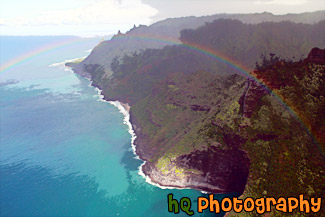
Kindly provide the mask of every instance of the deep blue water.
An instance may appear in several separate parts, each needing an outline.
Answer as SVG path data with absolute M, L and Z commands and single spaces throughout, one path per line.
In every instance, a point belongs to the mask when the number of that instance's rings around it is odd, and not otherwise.
M 123 116 L 115 107 L 100 100 L 94 88 L 89 86 L 89 81 L 76 75 L 59 65 L 49 65 L 66 60 L 87 55 L 86 51 L 93 47 L 99 42 L 101 38 L 89 38 L 78 42 L 52 49 L 29 58 L 0 73 L 0 216 L 188 216 L 183 213 L 177 215 L 167 212 L 167 195 L 172 192 L 175 198 L 190 197 L 193 203 L 192 208 L 197 216 L 195 199 L 203 194 L 195 190 L 163 190 L 149 184 L 138 173 L 138 167 L 143 162 L 135 159 L 130 144 L 131 137 L 127 131 L 127 126 L 123 124 Z M 0 37 L 0 64 L 4 64 L 11 59 L 34 49 L 50 44 L 67 39 L 67 37 Z M 5 82 L 12 79 L 16 81 L 11 84 Z M 215 197 L 222 198 L 223 194 Z

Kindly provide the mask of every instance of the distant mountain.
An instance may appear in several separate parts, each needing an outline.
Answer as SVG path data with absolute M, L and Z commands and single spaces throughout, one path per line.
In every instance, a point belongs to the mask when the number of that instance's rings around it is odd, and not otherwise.
M 218 19 L 236 19 L 248 24 L 253 24 L 265 22 L 272 22 L 289 21 L 297 23 L 303 23 L 310 24 L 318 22 L 325 19 L 325 10 L 316 12 L 296 14 L 278 15 L 274 15 L 270 13 L 242 14 L 219 14 L 210 16 L 198 17 L 171 18 L 153 24 L 149 26 L 142 26 L 135 27 L 126 33 L 124 34 L 117 34 L 110 40 L 104 41 L 97 46 L 86 59 L 77 66 L 75 66 L 75 71 L 83 75 L 87 75 L 87 69 L 83 66 L 91 64 L 97 64 L 103 67 L 105 73 L 105 77 L 109 77 L 112 73 L 110 66 L 114 57 L 122 57 L 126 54 L 130 54 L 131 52 L 138 51 L 149 48 L 161 48 L 167 45 L 178 44 L 182 42 L 179 39 L 181 30 L 186 29 L 194 29 L 205 24 L 207 22 L 211 22 Z
M 117 99 L 130 104 L 134 104 L 151 93 L 156 83 L 167 78 L 171 73 L 181 72 L 188 75 L 197 71 L 201 70 L 222 75 L 239 73 L 232 65 L 239 63 L 254 68 L 255 63 L 263 53 L 275 53 L 284 58 L 289 58 L 296 57 L 298 60 L 303 54 L 307 54 L 312 47 L 325 47 L 325 38 L 321 37 L 325 34 L 325 20 L 315 24 L 298 24 L 289 22 L 250 24 L 244 24 L 240 21 L 219 19 L 211 23 L 208 23 L 194 30 L 185 30 L 181 31 L 180 39 L 184 44 L 180 45 L 166 46 L 161 49 L 147 49 L 141 52 L 123 56 L 121 59 L 114 58 L 111 64 L 111 68 L 113 72 L 110 77 L 106 77 L 104 67 L 98 64 L 83 64 L 93 81 L 93 85 L 97 86 L 103 90 L 105 95 L 110 99 Z M 221 60 L 223 54 L 230 58 L 230 62 L 225 62 Z M 221 53 L 221 57 L 217 57 L 213 56 L 214 51 Z M 208 47 L 208 53 L 204 50 Z

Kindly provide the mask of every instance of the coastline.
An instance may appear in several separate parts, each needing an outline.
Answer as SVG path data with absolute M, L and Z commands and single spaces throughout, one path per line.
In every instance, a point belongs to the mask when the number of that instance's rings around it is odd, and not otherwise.
M 140 128 L 138 129 L 137 123 L 135 117 L 133 117 L 130 105 L 127 103 L 120 102 L 118 98 L 109 98 L 103 94 L 103 87 L 93 82 L 90 73 L 83 70 L 79 67 L 75 65 L 66 64 L 66 67 L 73 71 L 75 73 L 89 81 L 89 87 L 94 87 L 97 93 L 99 100 L 110 104 L 117 108 L 120 113 L 124 116 L 123 120 L 123 124 L 128 125 L 128 132 L 131 136 L 131 147 L 134 155 L 134 159 L 142 160 L 140 161 L 144 162 L 138 167 L 138 174 L 143 177 L 148 184 L 155 186 L 161 189 L 190 189 L 198 191 L 204 194 L 214 193 L 215 194 L 223 194 L 235 191 L 233 190 L 227 188 L 227 182 L 218 180 L 214 183 L 210 182 L 206 182 L 205 176 L 199 175 L 195 175 L 187 179 L 179 179 L 178 177 L 170 176 L 166 176 L 160 173 L 155 166 L 150 163 L 146 157 L 146 151 L 141 146 L 137 147 L 139 140 L 143 139 L 142 137 Z M 239 188 L 236 191 L 241 192 L 241 183 L 237 183 L 236 187 Z M 226 156 L 224 154 L 219 158 L 223 158 Z M 234 164 L 230 164 L 229 167 L 230 167 Z M 140 133 L 137 136 L 136 133 Z
M 143 171 L 143 167 L 146 163 L 146 161 L 142 159 L 141 158 L 136 152 L 136 148 L 135 141 L 137 137 L 133 128 L 133 126 L 130 120 L 130 112 L 131 106 L 127 103 L 123 103 L 119 101 L 109 101 L 104 99 L 104 95 L 102 94 L 102 90 L 92 85 L 92 81 L 88 78 L 85 78 L 90 81 L 89 87 L 90 86 L 94 87 L 98 94 L 99 98 L 100 101 L 108 103 L 112 105 L 117 108 L 120 113 L 124 116 L 123 120 L 123 124 L 127 125 L 128 127 L 128 132 L 131 136 L 131 146 L 134 156 L 134 158 L 143 161 L 143 162 L 138 168 L 138 174 L 143 177 L 148 184 L 155 186 L 161 189 L 180 189 L 178 190 L 187 189 L 194 189 L 200 191 L 201 193 L 208 194 L 208 192 L 188 187 L 187 187 L 165 186 L 153 181 L 152 180 L 149 175 L 146 175 Z
M 137 154 L 137 148 L 135 144 L 135 139 L 136 141 L 137 136 L 135 132 L 134 127 L 131 121 L 130 111 L 131 107 L 128 103 L 124 103 L 116 100 L 117 101 L 112 101 L 105 99 L 105 97 L 102 92 L 102 90 L 98 87 L 93 85 L 90 74 L 85 74 L 81 72 L 79 74 L 79 70 L 72 66 L 65 64 L 65 66 L 70 72 L 70 70 L 74 73 L 79 75 L 84 78 L 86 78 L 89 82 L 89 87 L 94 87 L 96 91 L 100 101 L 111 104 L 112 105 L 117 108 L 120 113 L 124 116 L 123 120 L 123 124 L 124 124 L 128 126 L 128 132 L 131 136 L 131 146 L 134 156 L 134 158 L 143 161 L 143 162 L 138 168 L 138 174 L 143 177 L 148 184 L 155 186 L 161 189 L 179 189 L 177 190 L 191 189 L 199 191 L 204 194 L 208 194 L 208 192 L 204 190 L 196 188 L 195 186 L 186 186 L 162 185 L 162 184 L 158 182 L 154 182 L 151 177 L 144 172 L 144 166 L 146 165 L 147 161 L 141 158 L 141 156 Z
M 208 194 L 208 192 L 206 191 L 200 190 L 195 188 L 195 186 L 191 187 L 169 186 L 162 185 L 159 183 L 152 181 L 151 177 L 143 172 L 143 168 L 146 163 L 146 161 L 140 158 L 140 157 L 136 152 L 136 148 L 135 141 L 137 137 L 133 128 L 133 126 L 130 120 L 130 112 L 131 106 L 127 103 L 123 103 L 119 101 L 111 101 L 105 100 L 101 90 L 98 87 L 92 86 L 92 82 L 91 80 L 87 78 L 90 82 L 90 86 L 94 87 L 97 92 L 100 99 L 100 101 L 108 103 L 112 105 L 117 108 L 120 113 L 123 114 L 124 118 L 123 119 L 123 123 L 128 126 L 128 132 L 131 136 L 131 146 L 134 156 L 134 158 L 143 161 L 143 162 L 138 168 L 138 174 L 143 177 L 148 184 L 155 186 L 161 189 L 179 189 L 177 190 L 191 189 L 199 191 L 204 194 Z
M 134 142 L 137 137 L 134 130 L 133 131 L 133 126 L 131 122 L 130 121 L 130 107 L 127 103 L 123 103 L 119 101 L 107 101 L 103 99 L 104 95 L 100 95 L 102 101 L 110 103 L 112 105 L 118 109 L 120 113 L 124 115 L 123 123 L 129 127 L 128 131 L 131 136 L 131 145 L 134 156 L 135 154 L 135 159 L 137 159 L 143 161 L 143 162 L 138 168 L 138 174 L 144 178 L 147 183 L 157 187 L 161 189 L 180 189 L 178 190 L 185 189 L 192 189 L 194 188 L 186 187 L 181 187 L 165 186 L 158 184 L 160 183 L 153 182 L 151 178 L 143 172 L 143 167 L 146 163 L 146 161 L 140 158 L 140 157 L 136 152 L 136 146 Z M 101 90 L 96 87 L 97 91 L 101 94 Z M 206 193 L 207 195 L 207 192 L 203 191 L 201 191 L 201 193 Z
M 105 100 L 101 90 L 97 87 L 95 87 L 95 91 L 96 90 L 101 101 L 108 103 L 112 105 L 117 108 L 120 113 L 123 114 L 124 118 L 123 119 L 123 123 L 128 126 L 128 132 L 131 136 L 131 146 L 134 156 L 134 158 L 143 161 L 143 162 L 138 168 L 138 174 L 143 177 L 148 184 L 155 186 L 161 189 L 180 189 L 178 190 L 185 189 L 193 189 L 191 188 L 176 187 L 168 186 L 164 186 L 152 181 L 152 179 L 147 175 L 143 172 L 143 167 L 146 163 L 146 161 L 140 158 L 140 157 L 136 152 L 136 146 L 134 142 L 137 137 L 133 128 L 133 126 L 130 120 L 130 108 L 131 108 L 128 103 L 123 103 L 119 101 L 109 101 Z M 91 80 L 87 78 L 90 82 L 90 86 L 94 87 Z M 201 193 L 206 193 L 207 195 L 207 192 L 203 191 L 201 191 Z
M 105 96 L 102 94 L 102 90 L 97 87 L 92 85 L 93 84 L 92 80 L 88 77 L 81 75 L 82 77 L 86 79 L 90 82 L 89 85 L 90 87 L 94 87 L 99 97 L 99 100 L 103 102 L 108 103 L 112 105 L 117 108 L 120 113 L 124 116 L 123 120 L 123 124 L 127 125 L 128 127 L 128 132 L 131 136 L 131 146 L 134 157 L 136 159 L 143 161 L 143 162 L 138 168 L 138 174 L 143 177 L 148 184 L 155 186 L 161 189 L 193 189 L 191 188 L 185 188 L 168 186 L 164 186 L 154 182 L 151 180 L 150 176 L 146 175 L 143 171 L 143 167 L 146 163 L 146 161 L 140 158 L 140 157 L 136 152 L 136 148 L 135 141 L 137 137 L 133 128 L 133 126 L 130 120 L 130 112 L 131 106 L 127 103 L 123 103 L 119 101 L 114 101 L 104 100 Z M 72 67 L 66 66 L 64 67 L 66 67 L 73 72 L 77 74 Z M 200 192 L 202 193 L 206 193 L 208 192 L 202 191 Z

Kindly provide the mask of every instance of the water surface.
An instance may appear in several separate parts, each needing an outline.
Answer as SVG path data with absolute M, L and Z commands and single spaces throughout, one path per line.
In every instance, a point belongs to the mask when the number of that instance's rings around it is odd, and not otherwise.
M 0 206 L 0 216 L 175 216 L 167 211 L 167 195 L 172 192 L 175 198 L 189 197 L 193 200 L 192 210 L 196 210 L 195 199 L 202 194 L 195 190 L 163 190 L 149 184 L 138 173 L 138 167 L 143 163 L 135 158 L 130 145 L 131 137 L 128 132 L 127 126 L 123 123 L 123 115 L 114 107 L 108 103 L 102 102 L 93 87 L 89 86 L 89 81 L 64 68 L 63 64 L 51 65 L 65 60 L 88 55 L 86 51 L 93 47 L 99 42 L 100 38 L 88 38 L 80 41 L 53 48 L 41 53 L 36 54 L 16 64 L 7 70 L 0 72 Z M 66 37 L 0 37 L 0 63 L 4 64 L 16 57 L 45 46 L 70 39 Z M 178 216 L 188 216 L 181 212 Z

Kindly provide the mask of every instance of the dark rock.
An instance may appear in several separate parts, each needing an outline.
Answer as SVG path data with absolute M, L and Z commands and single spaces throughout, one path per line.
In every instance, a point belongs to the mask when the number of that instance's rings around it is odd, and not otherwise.
M 204 173 L 196 175 L 204 179 L 207 184 L 211 184 L 213 186 L 218 186 L 221 191 L 226 192 L 235 192 L 241 194 L 243 193 L 246 183 L 249 171 L 249 160 L 244 152 L 238 149 L 220 150 L 216 146 L 212 146 L 205 150 L 196 150 L 189 154 L 179 156 L 177 159 L 177 165 L 183 168 L 194 169 L 202 171 Z M 216 192 L 212 189 L 202 189 L 210 192 L 217 193 L 221 192 Z
M 190 106 L 193 111 L 202 111 L 209 112 L 211 108 L 209 106 L 205 105 L 192 105 Z
M 304 60 L 307 62 L 319 64 L 325 65 L 325 49 L 321 49 L 316 47 L 312 49 L 308 55 L 308 57 Z

